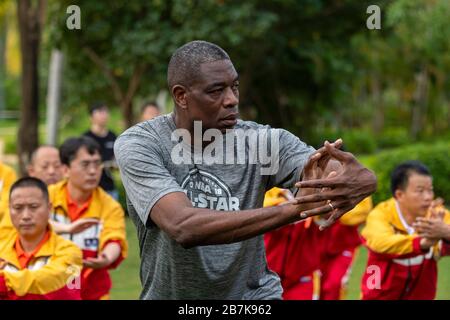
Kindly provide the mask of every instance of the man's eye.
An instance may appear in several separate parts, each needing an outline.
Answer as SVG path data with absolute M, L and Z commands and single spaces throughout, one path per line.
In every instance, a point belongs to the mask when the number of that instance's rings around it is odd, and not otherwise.
M 216 88 L 218 89 L 214 89 L 210 91 L 210 94 L 214 94 L 221 93 L 223 90 L 223 88 Z

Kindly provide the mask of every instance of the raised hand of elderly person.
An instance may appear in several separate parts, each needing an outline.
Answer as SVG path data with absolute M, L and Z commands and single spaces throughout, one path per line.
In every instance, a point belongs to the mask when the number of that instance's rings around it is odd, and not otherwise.
M 435 240 L 443 239 L 449 241 L 450 241 L 450 225 L 445 223 L 444 219 L 445 213 L 445 208 L 441 207 L 432 206 L 430 209 L 431 213 L 430 217 L 418 217 L 413 225 L 414 228 L 419 235 L 419 236 Z

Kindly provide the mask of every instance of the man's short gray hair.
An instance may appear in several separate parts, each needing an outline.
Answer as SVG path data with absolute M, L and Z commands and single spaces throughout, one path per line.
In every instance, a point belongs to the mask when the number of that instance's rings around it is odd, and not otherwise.
M 220 60 L 230 60 L 228 54 L 220 47 L 212 43 L 204 41 L 197 40 L 185 44 L 176 50 L 171 57 L 168 67 L 167 81 L 170 90 L 174 85 L 179 84 L 188 87 L 194 82 L 200 71 L 200 65 L 203 63 L 212 62 Z

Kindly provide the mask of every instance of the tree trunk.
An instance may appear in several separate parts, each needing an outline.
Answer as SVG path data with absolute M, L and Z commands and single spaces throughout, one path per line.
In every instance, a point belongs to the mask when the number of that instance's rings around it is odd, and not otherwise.
M 7 24 L 6 15 L 0 18 L 0 112 L 6 109 L 5 83 L 6 81 L 6 59 L 5 52 L 6 54 L 7 32 Z
M 416 76 L 416 81 L 417 87 L 414 96 L 414 102 L 412 110 L 411 129 L 411 135 L 414 140 L 418 137 L 419 133 L 423 131 L 426 120 L 426 113 L 428 98 L 428 72 L 426 66 L 422 66 L 421 70 Z
M 384 110 L 380 80 L 378 75 L 373 75 L 370 85 L 371 85 L 371 93 L 372 103 L 375 108 L 375 114 L 373 120 L 373 128 L 375 133 L 380 134 L 384 126 Z
M 18 141 L 19 168 L 21 175 L 25 174 L 27 165 L 32 152 L 38 145 L 38 87 L 38 58 L 41 26 L 40 19 L 41 12 L 43 5 L 43 1 L 39 0 L 35 1 L 25 0 L 18 0 L 18 16 L 20 36 L 22 73 L 21 93 L 22 97 L 20 125 L 19 126 Z
M 430 65 L 428 68 L 429 76 L 435 78 L 434 85 L 434 103 L 429 103 L 430 112 L 432 115 L 432 119 L 428 119 L 433 125 L 431 128 L 431 134 L 434 136 L 445 133 L 449 128 L 450 120 L 450 106 L 447 101 L 446 96 L 446 91 L 445 87 L 446 81 L 446 74 L 445 70 L 435 66 Z
M 131 127 L 134 123 L 133 110 L 133 105 L 131 100 L 125 101 L 127 100 L 123 100 L 120 105 L 124 122 L 124 123 L 126 127 L 127 128 Z
M 119 105 L 127 128 L 134 124 L 133 104 L 132 102 L 133 98 L 139 87 L 143 73 L 147 70 L 147 66 L 144 64 L 139 64 L 135 65 L 133 72 L 129 81 L 126 91 L 121 88 L 118 80 L 106 63 L 94 50 L 89 47 L 84 47 L 84 51 L 94 64 L 98 66 L 110 84 L 115 102 Z

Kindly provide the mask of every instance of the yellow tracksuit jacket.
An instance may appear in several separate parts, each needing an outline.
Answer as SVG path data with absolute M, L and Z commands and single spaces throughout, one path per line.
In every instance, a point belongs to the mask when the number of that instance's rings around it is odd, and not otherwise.
M 369 254 L 366 272 L 364 273 L 361 286 L 363 299 L 433 299 L 436 293 L 437 273 L 436 260 L 442 255 L 449 255 L 450 245 L 441 240 L 433 247 L 425 251 L 420 248 L 420 237 L 414 232 L 408 232 L 397 210 L 395 199 L 392 198 L 377 205 L 369 214 L 366 221 L 366 225 L 362 231 L 362 236 L 366 246 L 369 250 Z M 450 214 L 447 210 L 443 221 L 450 225 Z
M 119 243 L 121 248 L 121 255 L 112 265 L 105 268 L 93 270 L 93 269 L 84 268 L 82 274 L 82 282 L 81 293 L 82 299 L 99 299 L 108 294 L 112 286 L 110 277 L 107 269 L 114 268 L 127 256 L 128 247 L 126 238 L 124 212 L 120 204 L 111 197 L 102 189 L 99 187 L 93 191 L 92 200 L 86 212 L 84 212 L 80 218 L 95 218 L 99 220 L 99 224 L 91 227 L 79 233 L 64 236 L 79 246 L 83 252 L 83 258 L 92 257 L 97 257 L 107 243 L 113 241 Z M 49 187 L 50 200 L 53 207 L 52 220 L 62 223 L 70 223 L 66 198 L 66 187 L 67 181 L 62 181 Z
M 8 203 L 9 195 L 9 191 L 11 186 L 17 179 L 15 171 L 10 167 L 0 162 L 0 223 L 5 215 L 7 214 Z
M 82 252 L 76 245 L 51 231 L 49 238 L 38 251 L 25 269 L 21 269 L 15 248 L 15 243 L 19 233 L 14 229 L 0 244 L 0 258 L 6 262 L 6 267 L 0 270 L 0 299 L 15 300 L 65 300 L 80 299 L 80 292 L 79 277 L 82 266 Z

